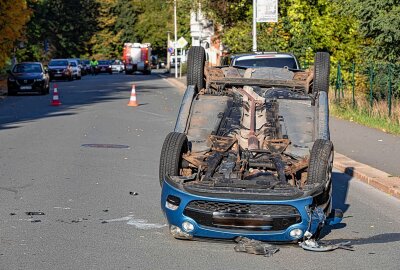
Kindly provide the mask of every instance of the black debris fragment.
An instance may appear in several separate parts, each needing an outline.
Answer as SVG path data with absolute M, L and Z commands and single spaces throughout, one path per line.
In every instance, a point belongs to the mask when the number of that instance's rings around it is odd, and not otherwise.
M 43 212 L 37 211 L 39 212 L 25 212 L 25 214 L 30 216 L 37 215 L 45 215 L 45 213 Z
M 107 221 L 103 221 L 100 223 L 104 224 L 109 223 Z
M 101 211 L 105 212 L 108 212 L 110 210 L 106 209 Z
M 16 213 L 11 213 L 8 215 L 12 216 L 16 215 Z
M 41 220 L 31 220 L 31 223 L 36 223 L 41 222 Z
M 244 237 L 239 237 L 234 240 L 238 243 L 236 244 L 234 248 L 235 252 L 245 252 L 251 254 L 260 255 L 264 255 L 265 257 L 269 257 L 279 251 L 279 248 L 273 245 L 260 241 L 251 239 Z
M 131 192 L 133 191 L 129 192 L 130 195 L 135 196 L 139 195 L 139 193 L 135 192 Z

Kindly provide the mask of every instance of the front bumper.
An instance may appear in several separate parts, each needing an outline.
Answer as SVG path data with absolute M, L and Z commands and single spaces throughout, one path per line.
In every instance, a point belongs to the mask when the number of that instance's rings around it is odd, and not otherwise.
M 55 79 L 69 79 L 71 77 L 71 73 L 67 72 L 68 71 L 58 70 L 49 70 L 49 73 L 50 79 L 54 80 Z
M 161 204 L 162 209 L 170 225 L 172 231 L 177 229 L 187 236 L 182 238 L 190 239 L 194 237 L 228 239 L 233 239 L 239 236 L 244 236 L 249 238 L 263 241 L 282 242 L 295 242 L 302 238 L 305 232 L 308 231 L 314 234 L 317 230 L 320 224 L 324 222 L 325 216 L 311 210 L 310 207 L 314 201 L 311 196 L 290 200 L 246 200 L 223 198 L 219 198 L 196 195 L 181 190 L 164 181 L 162 189 Z M 221 211 L 215 208 L 210 211 L 204 209 L 197 209 L 197 214 L 193 214 L 192 202 L 200 202 L 200 204 L 208 204 L 225 206 L 225 210 Z M 171 209 L 170 198 L 179 198 L 180 202 L 176 207 L 176 211 Z M 189 226 L 191 230 L 187 230 L 188 226 L 183 225 L 188 222 L 193 226 Z M 284 209 L 293 209 L 285 214 L 278 211 L 287 211 Z M 254 216 L 253 209 L 263 209 L 261 210 L 255 210 L 256 214 Z M 233 205 L 232 209 L 229 209 L 228 205 Z M 298 233 L 293 237 L 294 230 Z M 263 214 L 259 211 L 268 211 Z M 267 213 L 270 208 L 272 213 Z
M 46 81 L 44 80 L 39 81 L 35 81 L 32 79 L 28 80 L 24 80 L 8 81 L 7 85 L 9 90 L 19 92 L 40 92 L 46 89 Z

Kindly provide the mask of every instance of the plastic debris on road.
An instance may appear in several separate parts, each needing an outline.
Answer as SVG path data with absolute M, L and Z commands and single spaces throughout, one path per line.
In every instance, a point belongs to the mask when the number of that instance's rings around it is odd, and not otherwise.
M 303 242 L 299 243 L 300 247 L 302 247 L 304 250 L 318 252 L 323 252 L 332 251 L 338 249 L 343 249 L 347 250 L 354 251 L 354 249 L 350 241 L 342 242 L 334 244 L 332 244 L 328 242 L 317 241 L 314 239 L 308 239 Z
M 260 255 L 264 255 L 265 257 L 269 257 L 279 251 L 279 248 L 273 245 L 260 241 L 251 239 L 244 237 L 239 237 L 235 240 L 237 243 L 233 249 L 237 252 L 245 252 L 251 254 Z

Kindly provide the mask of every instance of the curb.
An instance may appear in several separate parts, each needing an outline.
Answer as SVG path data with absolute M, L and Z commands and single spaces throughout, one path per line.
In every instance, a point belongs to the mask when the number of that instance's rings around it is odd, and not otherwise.
M 394 177 L 387 173 L 362 163 L 353 160 L 339 153 L 335 152 L 334 164 L 333 164 L 335 168 L 344 173 L 355 177 L 361 181 L 369 185 L 390 195 L 400 199 L 400 177 Z
M 339 153 L 335 152 L 335 156 L 333 164 L 335 168 L 344 173 L 352 177 L 355 177 L 361 181 L 379 190 L 399 199 L 400 199 L 400 177 L 394 177 L 387 173 L 362 163 L 353 160 Z M 173 78 L 163 78 L 172 85 L 179 89 L 180 92 L 182 92 L 186 89 L 186 85 L 180 81 Z
M 163 76 L 159 76 L 164 79 L 173 86 L 176 87 L 179 91 L 183 93 L 184 92 L 186 88 L 186 84 L 180 81 L 175 78 L 167 77 Z

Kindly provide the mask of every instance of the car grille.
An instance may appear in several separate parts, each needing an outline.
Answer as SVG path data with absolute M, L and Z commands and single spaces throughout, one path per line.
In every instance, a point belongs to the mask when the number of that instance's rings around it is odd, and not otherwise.
M 52 73 L 58 73 L 56 72 L 61 73 L 64 71 L 63 67 L 62 69 L 52 69 L 48 71 Z
M 34 80 L 32 79 L 22 80 L 24 79 L 19 79 L 18 82 L 19 85 L 29 85 L 33 84 Z
M 268 230 L 272 231 L 283 230 L 294 224 L 301 222 L 301 217 L 298 211 L 295 207 L 289 205 L 267 204 L 249 204 L 222 202 L 204 201 L 198 200 L 196 201 L 191 201 L 186 207 L 184 211 L 185 215 L 193 219 L 199 224 L 212 227 L 219 227 L 236 230 Z

